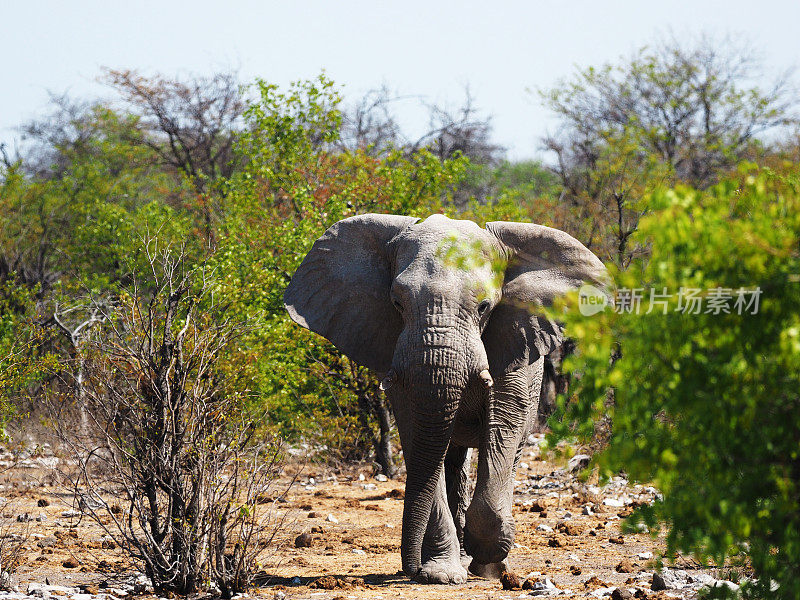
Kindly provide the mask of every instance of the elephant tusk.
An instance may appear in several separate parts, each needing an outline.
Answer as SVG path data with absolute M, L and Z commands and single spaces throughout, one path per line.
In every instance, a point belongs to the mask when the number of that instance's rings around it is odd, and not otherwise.
M 396 382 L 397 376 L 396 372 L 392 369 L 386 374 L 384 379 L 380 382 L 379 389 L 384 392 L 391 388 L 394 384 Z
M 488 370 L 484 368 L 479 374 L 480 379 L 481 379 L 486 387 L 489 388 L 493 387 L 494 382 Z

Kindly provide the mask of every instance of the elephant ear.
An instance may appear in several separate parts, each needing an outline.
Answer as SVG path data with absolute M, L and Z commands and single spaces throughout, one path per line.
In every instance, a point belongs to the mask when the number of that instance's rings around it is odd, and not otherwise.
M 562 326 L 545 317 L 540 308 L 552 305 L 554 299 L 581 286 L 583 282 L 602 283 L 606 271 L 601 261 L 576 239 L 562 231 L 536 224 L 505 222 L 489 222 L 485 228 L 499 240 L 508 261 L 505 272 L 501 301 L 494 309 L 483 334 L 483 338 L 492 373 L 503 373 L 534 362 L 541 356 L 548 354 L 562 343 Z
M 315 243 L 297 270 L 284 294 L 284 304 L 291 317 L 296 323 L 327 338 L 341 351 L 357 363 L 382 372 L 388 371 L 391 365 L 396 341 L 402 329 L 402 318 L 390 301 L 390 287 L 393 276 L 388 244 L 396 235 L 418 220 L 414 218 L 394 215 L 364 214 L 339 221 L 328 229 Z

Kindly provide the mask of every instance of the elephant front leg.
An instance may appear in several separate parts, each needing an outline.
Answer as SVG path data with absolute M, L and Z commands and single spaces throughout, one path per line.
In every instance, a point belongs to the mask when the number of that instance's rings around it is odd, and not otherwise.
M 422 546 L 422 567 L 415 580 L 422 583 L 459 584 L 467 581 L 467 570 L 462 564 L 459 540 L 456 527 L 453 520 L 448 503 L 445 477 L 443 472 L 440 477 L 431 513 Z
M 479 449 L 478 472 L 475 492 L 467 512 L 464 541 L 466 550 L 474 559 L 469 569 L 477 574 L 483 570 L 500 571 L 514 542 L 515 526 L 512 513 L 513 495 L 513 478 L 519 454 L 519 448 L 525 433 L 530 411 L 535 411 L 540 387 L 543 362 L 541 358 L 533 364 L 496 378 L 496 383 L 489 401 L 485 434 Z
M 416 573 L 407 573 L 416 581 L 422 583 L 459 584 L 467 581 L 467 572 L 461 561 L 459 540 L 448 504 L 444 465 L 440 469 L 430 514 L 421 545 L 420 568 Z M 412 419 L 407 405 L 397 393 L 390 395 L 403 451 L 407 457 L 412 451 L 413 442 Z M 416 501 L 407 494 L 405 503 Z

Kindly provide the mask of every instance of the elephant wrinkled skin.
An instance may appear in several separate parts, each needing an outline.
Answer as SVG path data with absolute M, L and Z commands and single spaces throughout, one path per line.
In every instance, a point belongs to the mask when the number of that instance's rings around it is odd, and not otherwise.
M 512 494 L 514 473 L 528 425 L 536 420 L 544 357 L 561 342 L 561 329 L 536 310 L 585 281 L 599 283 L 605 270 L 596 256 L 565 232 L 531 223 L 489 222 L 484 230 L 473 222 L 434 215 L 423 221 L 407 216 L 368 214 L 348 218 L 333 225 L 314 245 L 294 275 L 283 297 L 290 316 L 299 324 L 327 338 L 353 360 L 385 375 L 382 383 L 394 411 L 407 468 L 401 547 L 403 570 L 418 582 L 461 583 L 467 580 L 466 565 L 476 574 L 498 573 L 513 544 Z M 469 262 L 475 267 L 457 268 L 442 259 L 442 245 L 455 239 L 459 247 L 473 249 L 487 259 Z M 471 448 L 479 449 L 475 492 L 469 497 L 468 472 Z M 504 266 L 502 285 L 492 273 L 492 261 Z

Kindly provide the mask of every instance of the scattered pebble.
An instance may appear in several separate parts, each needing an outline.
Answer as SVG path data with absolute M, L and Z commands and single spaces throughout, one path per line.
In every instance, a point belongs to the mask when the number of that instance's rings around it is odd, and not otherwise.
M 626 558 L 618 563 L 615 568 L 616 572 L 621 573 L 633 573 L 634 568 L 631 562 Z

